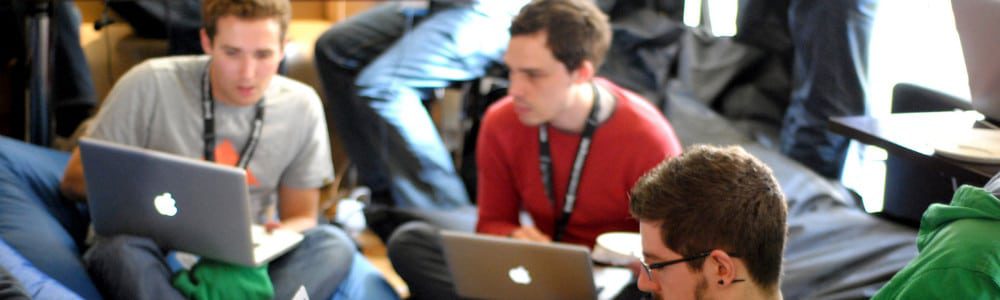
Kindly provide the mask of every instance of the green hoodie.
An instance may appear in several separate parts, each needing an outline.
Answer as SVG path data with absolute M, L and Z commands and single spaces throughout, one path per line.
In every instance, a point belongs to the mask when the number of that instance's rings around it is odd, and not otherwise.
M 872 299 L 1000 299 L 1000 199 L 980 187 L 962 186 L 956 192 L 950 205 L 932 204 L 923 215 L 917 239 L 919 255 L 897 274 L 875 295 Z
M 274 299 L 274 289 L 268 273 L 267 264 L 257 267 L 240 266 L 205 258 L 204 257 L 189 270 L 184 270 L 175 274 L 172 285 L 188 299 L 199 300 L 228 299 Z

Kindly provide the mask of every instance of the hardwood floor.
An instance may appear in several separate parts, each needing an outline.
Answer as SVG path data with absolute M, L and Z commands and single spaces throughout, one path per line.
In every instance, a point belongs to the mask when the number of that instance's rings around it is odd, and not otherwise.
M 401 298 L 407 298 L 410 294 L 407 286 L 404 282 L 393 269 L 387 256 L 385 246 L 379 238 L 371 231 L 365 229 L 358 238 L 357 241 L 361 248 L 364 255 L 385 277 L 390 284 L 397 292 Z

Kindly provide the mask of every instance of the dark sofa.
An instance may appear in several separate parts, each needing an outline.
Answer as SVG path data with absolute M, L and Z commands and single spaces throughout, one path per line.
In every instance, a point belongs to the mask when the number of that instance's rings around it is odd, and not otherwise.
M 685 147 L 695 144 L 740 145 L 772 168 L 788 201 L 789 234 L 785 250 L 781 289 L 786 299 L 868 299 L 898 271 L 916 256 L 916 230 L 866 213 L 851 194 L 838 182 L 830 181 L 774 149 L 783 113 L 780 101 L 774 101 L 767 92 L 787 83 L 787 78 L 773 72 L 773 63 L 760 50 L 735 43 L 731 39 L 714 37 L 686 26 L 645 5 L 612 15 L 614 38 L 607 58 L 599 74 L 643 95 L 664 112 Z
M 702 103 L 684 95 L 672 95 L 667 107 L 667 116 L 685 147 L 694 144 L 739 145 L 771 167 L 782 188 L 788 203 L 789 234 L 785 251 L 781 289 L 785 299 L 868 299 L 897 272 L 916 256 L 916 230 L 867 214 L 843 187 L 815 173 L 803 165 L 756 141 L 734 122 L 723 117 Z

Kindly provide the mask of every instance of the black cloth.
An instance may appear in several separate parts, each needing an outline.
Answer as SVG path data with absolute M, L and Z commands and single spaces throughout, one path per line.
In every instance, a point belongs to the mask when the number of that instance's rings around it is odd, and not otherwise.
M 648 7 L 629 7 L 633 10 L 616 7 L 616 17 L 612 21 L 613 39 L 605 61 L 599 70 L 599 75 L 604 77 L 625 88 L 639 93 L 662 111 L 666 111 L 668 98 L 667 92 L 669 80 L 676 76 L 675 69 L 680 48 L 680 40 L 688 29 L 676 19 L 664 17 L 660 12 Z
M 866 87 L 867 51 L 876 0 L 819 1 L 795 0 L 741 0 L 736 35 L 731 38 L 715 37 L 699 28 L 688 28 L 679 22 L 680 18 L 663 10 L 666 1 L 637 1 L 626 4 L 621 1 L 599 0 L 599 4 L 609 12 L 615 35 L 606 61 L 599 74 L 643 95 L 666 113 L 670 94 L 677 94 L 696 98 L 733 121 L 742 130 L 766 146 L 774 147 L 828 178 L 839 178 L 849 140 L 826 130 L 827 118 L 835 116 L 866 114 Z
M 788 235 L 783 256 L 781 290 L 785 299 L 868 299 L 898 271 L 917 255 L 915 230 L 867 214 L 858 206 L 838 183 L 828 180 L 772 148 L 760 144 L 736 128 L 734 124 L 695 99 L 672 94 L 668 116 L 684 146 L 703 144 L 740 145 L 771 168 L 785 196 L 788 207 Z
M 108 6 L 123 19 L 130 24 L 137 36 L 146 38 L 163 39 L 168 39 L 169 47 L 168 53 L 172 55 L 195 54 L 203 53 L 200 42 L 199 32 L 202 24 L 201 7 L 201 0 L 131 0 L 129 1 L 109 1 Z

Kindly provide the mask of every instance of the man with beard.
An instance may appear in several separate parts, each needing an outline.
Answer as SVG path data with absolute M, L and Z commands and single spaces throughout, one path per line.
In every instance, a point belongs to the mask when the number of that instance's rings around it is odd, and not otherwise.
M 639 289 L 653 294 L 656 299 L 782 299 L 779 287 L 783 249 L 787 232 L 786 216 L 787 210 L 782 192 L 769 167 L 737 146 L 722 148 L 695 145 L 680 156 L 663 162 L 640 179 L 630 193 L 630 212 L 639 221 L 643 252 L 643 271 L 638 280 Z

